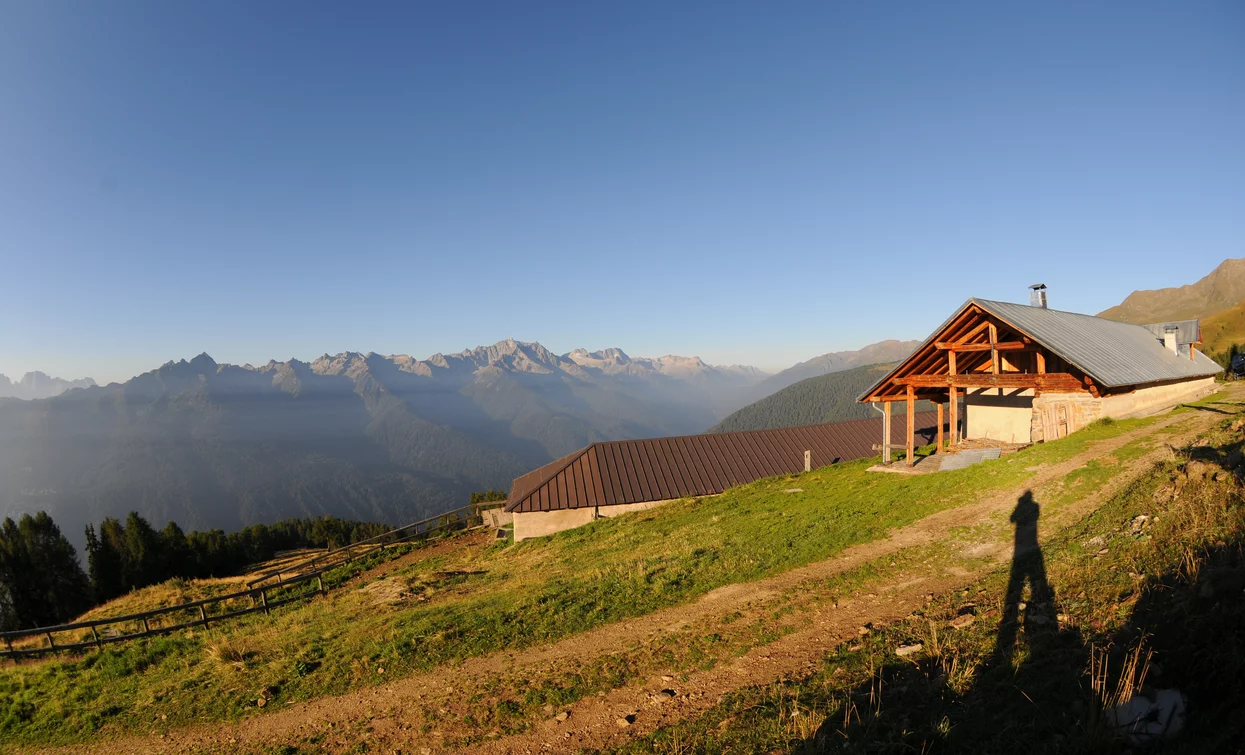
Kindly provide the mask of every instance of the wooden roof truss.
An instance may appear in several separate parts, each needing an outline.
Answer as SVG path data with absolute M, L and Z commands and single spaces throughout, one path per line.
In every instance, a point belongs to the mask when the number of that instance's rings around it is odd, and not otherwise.
M 946 399 L 952 387 L 959 389 L 993 388 L 1023 390 L 1032 389 L 1037 394 L 1044 392 L 1088 392 L 1098 397 L 1098 388 L 1090 378 L 1013 326 L 971 302 L 871 392 L 862 397 L 862 401 L 886 402 L 907 400 L 911 386 L 914 398 L 939 402 Z

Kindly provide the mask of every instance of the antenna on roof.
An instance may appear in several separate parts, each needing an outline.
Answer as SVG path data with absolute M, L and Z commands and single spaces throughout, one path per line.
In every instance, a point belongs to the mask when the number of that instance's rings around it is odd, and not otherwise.
M 1043 309 L 1047 309 L 1047 287 L 1043 282 L 1029 286 L 1030 292 L 1030 305 L 1034 307 L 1038 307 Z

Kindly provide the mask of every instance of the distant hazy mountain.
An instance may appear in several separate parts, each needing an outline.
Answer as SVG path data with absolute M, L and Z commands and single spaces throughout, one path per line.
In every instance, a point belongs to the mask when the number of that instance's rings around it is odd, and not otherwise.
M 1245 258 L 1225 260 L 1209 274 L 1192 284 L 1163 289 L 1134 291 L 1121 304 L 1098 313 L 1100 317 L 1137 324 L 1146 324 L 1165 321 L 1208 317 L 1232 308 L 1245 300 Z
M 919 341 L 886 340 L 866 346 L 856 351 L 831 352 L 797 364 L 757 383 L 749 392 L 752 402 L 770 395 L 807 378 L 839 372 L 866 365 L 897 361 L 907 356 L 919 345 Z
M 84 378 L 76 380 L 65 380 L 61 378 L 51 377 L 40 371 L 27 372 L 20 380 L 13 382 L 4 375 L 0 374 L 0 398 L 15 398 L 27 400 L 48 398 L 59 395 L 70 389 L 91 387 L 96 385 L 95 381 L 90 378 Z
M 868 405 L 856 403 L 856 398 L 884 375 L 895 364 L 891 363 L 864 366 L 802 380 L 735 412 L 708 432 L 772 429 L 860 419 L 879 416 L 878 412 Z M 927 402 L 917 402 L 917 411 L 925 411 L 931 408 Z
M 0 401 L 0 516 L 45 508 L 79 543 L 83 524 L 136 509 L 158 526 L 172 518 L 188 529 L 229 528 L 294 516 L 334 515 L 359 520 L 405 522 L 462 504 L 473 489 L 507 488 L 514 477 L 594 441 L 702 432 L 739 404 L 741 392 L 764 376 L 748 368 L 715 368 L 694 357 L 631 358 L 618 349 L 557 355 L 536 343 L 507 342 L 427 359 L 354 353 L 246 367 L 218 364 L 206 355 L 165 365 L 124 383 L 75 391 L 41 401 Z

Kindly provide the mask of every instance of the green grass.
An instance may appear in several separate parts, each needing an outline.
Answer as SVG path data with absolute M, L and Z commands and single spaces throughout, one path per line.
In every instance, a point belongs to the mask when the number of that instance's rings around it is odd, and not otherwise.
M 390 576 L 396 589 L 426 598 L 379 605 L 370 592 L 351 585 L 305 604 L 226 624 L 209 632 L 194 631 L 108 649 L 78 658 L 60 658 L 5 669 L 0 675 L 0 739 L 21 744 L 77 742 L 100 734 L 159 731 L 187 723 L 235 719 L 258 712 L 257 699 L 265 698 L 265 710 L 384 681 L 493 651 L 543 644 L 612 622 L 692 600 L 722 585 L 759 579 L 832 556 L 850 545 L 869 541 L 936 511 L 975 501 L 984 493 L 1024 483 L 1039 465 L 1059 462 L 1083 451 L 1090 442 L 1146 426 L 1152 418 L 1096 425 L 1070 437 L 957 472 L 912 477 L 864 472 L 870 461 L 845 464 L 794 477 L 765 480 L 710 498 L 679 502 L 512 546 L 501 545 L 417 563 Z M 596 680 L 570 686 L 563 698 L 597 688 L 617 675 L 609 669 L 588 674 Z M 335 585 L 373 563 L 361 560 L 330 576 Z M 540 701 L 521 701 L 516 716 Z
M 897 623 L 826 656 L 818 671 L 801 679 L 736 691 L 701 717 L 667 727 L 615 751 L 621 754 L 644 753 L 965 752 L 1125 752 L 1130 748 L 1113 740 L 1100 722 L 1104 696 L 1140 680 L 1122 675 L 1126 657 L 1138 649 L 1155 654 L 1145 682 L 1154 686 L 1179 688 L 1189 699 L 1188 732 L 1161 751 L 1189 753 L 1232 751 L 1245 733 L 1245 633 L 1245 595 L 1245 501 L 1239 481 L 1222 468 L 1235 466 L 1245 436 L 1231 419 L 1181 459 L 1165 463 L 1118 493 L 1110 502 L 1042 546 L 1054 598 L 1051 605 L 1037 607 L 1036 616 L 1059 614 L 1059 620 L 1023 626 L 1015 653 L 1009 658 L 994 653 L 1010 571 L 1006 567 Z M 1091 655 L 1105 662 L 1105 684 L 1095 688 L 1089 673 Z M 946 622 L 962 613 L 974 613 L 976 622 L 966 630 L 949 629 Z M 924 647 L 918 654 L 900 660 L 894 649 L 919 641 Z M 1187 476 L 1188 458 L 1212 464 Z M 1134 523 L 1141 514 L 1151 518 L 1139 529 Z

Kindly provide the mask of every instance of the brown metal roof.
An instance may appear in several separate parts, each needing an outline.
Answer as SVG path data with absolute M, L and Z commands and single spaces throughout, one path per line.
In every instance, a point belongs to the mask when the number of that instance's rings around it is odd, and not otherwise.
M 717 494 L 728 488 L 763 478 L 803 472 L 805 449 L 812 452 L 812 468 L 876 455 L 873 446 L 881 441 L 881 418 L 801 427 L 595 443 L 515 479 L 505 509 L 514 512 L 533 512 L 635 503 Z M 934 411 L 915 414 L 919 445 L 933 443 L 937 418 Z M 897 448 L 905 445 L 906 423 L 901 415 L 892 422 L 892 442 Z

